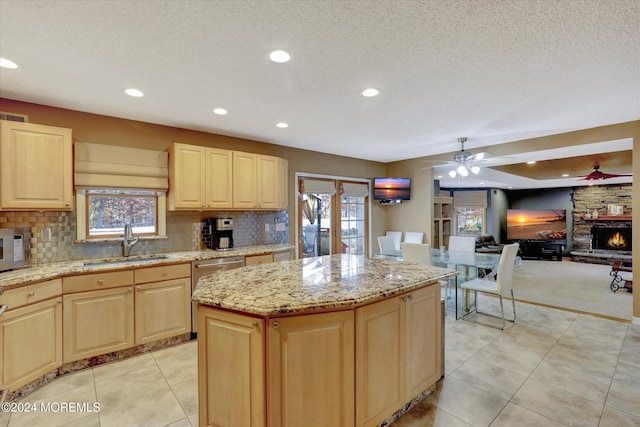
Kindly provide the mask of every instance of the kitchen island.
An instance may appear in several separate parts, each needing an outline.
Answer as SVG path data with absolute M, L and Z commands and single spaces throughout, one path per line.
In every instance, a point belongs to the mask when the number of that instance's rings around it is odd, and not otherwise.
M 204 426 L 374 426 L 405 413 L 410 404 L 418 401 L 432 391 L 441 375 L 441 327 L 440 280 L 456 275 L 456 271 L 425 265 L 347 255 L 333 255 L 243 268 L 204 277 L 198 283 L 192 299 L 199 303 L 198 375 L 199 379 L 199 425 Z

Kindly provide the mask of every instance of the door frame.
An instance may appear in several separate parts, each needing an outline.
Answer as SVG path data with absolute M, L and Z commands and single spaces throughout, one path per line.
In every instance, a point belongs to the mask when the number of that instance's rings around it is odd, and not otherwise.
M 367 207 L 366 236 L 366 255 L 372 254 L 372 242 L 371 238 L 372 232 L 372 188 L 371 179 L 367 178 L 360 178 L 311 173 L 295 172 L 295 188 L 296 194 L 294 206 L 295 210 L 295 225 L 294 229 L 296 246 L 295 257 L 299 260 L 301 251 L 302 237 L 299 232 L 301 220 L 300 215 L 299 205 L 301 201 L 301 196 L 299 182 L 301 177 L 322 179 L 347 181 L 368 184 L 369 191 Z M 335 216 L 340 211 L 333 205 L 332 221 L 336 221 Z M 341 236 L 335 236 L 336 230 L 331 230 L 335 233 L 332 237 L 333 241 Z M 339 187 L 337 190 L 335 197 L 339 197 Z M 338 205 L 337 201 L 334 205 Z

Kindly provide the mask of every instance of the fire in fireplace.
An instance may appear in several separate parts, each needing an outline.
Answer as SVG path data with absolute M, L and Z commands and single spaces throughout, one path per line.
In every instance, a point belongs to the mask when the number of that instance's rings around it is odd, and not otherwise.
M 592 227 L 591 231 L 592 239 L 592 248 L 597 249 L 621 251 L 631 251 L 632 245 L 631 247 L 632 228 L 604 227 Z

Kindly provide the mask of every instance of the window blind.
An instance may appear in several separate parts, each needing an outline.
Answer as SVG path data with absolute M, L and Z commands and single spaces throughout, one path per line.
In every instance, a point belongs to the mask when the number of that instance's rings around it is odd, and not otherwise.
M 342 191 L 342 195 L 348 196 L 361 197 L 367 197 L 369 194 L 368 184 L 350 183 L 341 183 Z
M 487 199 L 488 195 L 486 190 L 482 190 L 480 191 L 454 191 L 453 199 L 453 203 L 454 207 L 474 207 L 487 208 Z
M 333 181 L 328 181 L 309 179 L 304 179 L 302 182 L 302 194 L 328 194 L 332 195 L 336 193 L 335 185 Z
M 153 150 L 107 145 L 82 142 L 75 142 L 75 188 L 98 187 L 150 189 L 166 191 L 168 187 L 168 152 Z

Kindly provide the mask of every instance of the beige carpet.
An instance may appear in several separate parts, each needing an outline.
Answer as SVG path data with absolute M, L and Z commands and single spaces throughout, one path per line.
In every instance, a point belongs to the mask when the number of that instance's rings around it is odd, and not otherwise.
M 611 266 L 593 264 L 579 263 L 564 260 L 561 262 L 524 260 L 521 267 L 514 270 L 514 295 L 517 300 L 525 301 L 574 310 L 627 320 L 632 320 L 632 301 L 633 295 L 626 290 L 621 289 L 614 293 L 609 288 L 612 279 L 609 274 Z

